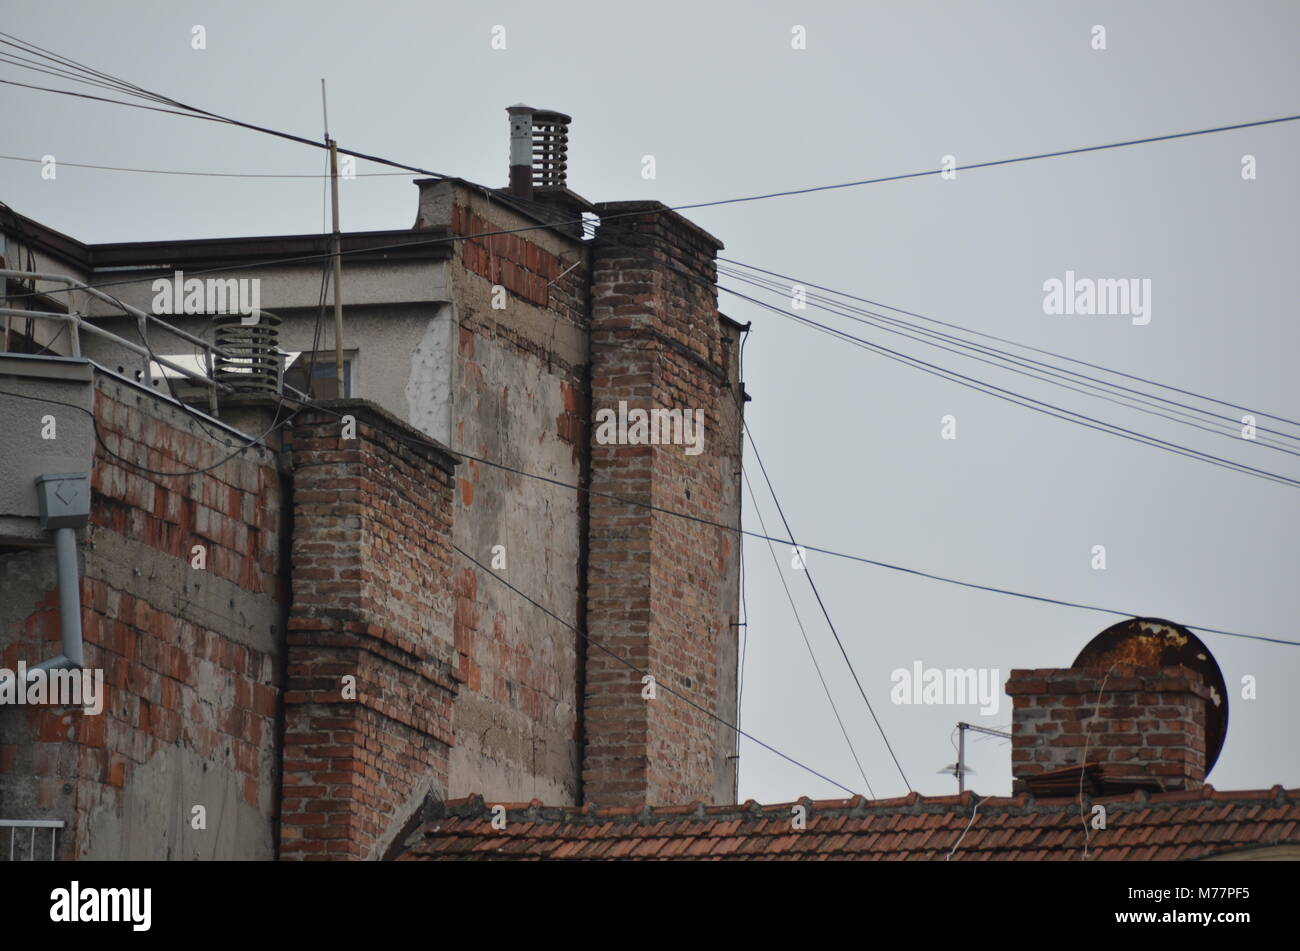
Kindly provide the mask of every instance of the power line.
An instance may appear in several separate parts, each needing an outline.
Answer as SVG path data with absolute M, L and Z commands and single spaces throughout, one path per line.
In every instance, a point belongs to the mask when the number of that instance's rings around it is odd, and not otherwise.
M 678 205 L 664 210 L 677 211 L 793 196 L 920 178 L 958 171 L 967 171 L 1122 148 L 1289 122 L 1300 119 L 1300 114 L 1111 142 L 1098 145 L 1070 148 L 1021 156 L 865 179 Z M 289 133 L 237 120 L 168 99 L 185 112 L 181 113 L 230 124 L 319 148 L 325 147 L 322 143 Z M 104 99 L 70 91 L 0 80 L 9 85 L 109 102 L 116 104 L 167 112 L 171 111 L 118 100 Z M 359 158 L 440 178 L 454 177 L 339 147 L 340 152 Z
M 629 669 L 643 676 L 654 676 L 651 672 L 636 665 L 550 610 L 496 572 L 491 570 L 461 548 L 453 543 L 451 547 L 468 560 L 539 610 L 612 658 Z M 834 780 L 755 737 L 689 698 L 666 683 L 661 683 L 656 679 L 656 685 L 722 725 L 796 766 L 852 795 L 858 795 L 854 790 Z
M 783 572 L 772 541 L 767 541 L 767 546 L 793 614 L 826 697 L 847 744 L 853 759 L 872 799 L 876 797 L 826 681 L 792 594 Z M 757 499 L 747 473 L 742 469 L 745 483 L 749 490 L 762 531 L 766 534 L 766 526 Z
M 1191 458 L 1233 471 L 1294 487 L 1300 487 L 1300 481 L 1284 475 L 1261 469 L 1142 433 L 979 380 L 861 338 L 847 332 L 790 312 L 720 284 L 716 288 L 741 298 L 782 316 L 915 368 L 1001 400 L 1091 429 Z M 671 270 L 683 277 L 712 289 L 715 285 L 687 271 L 668 265 Z
M 111 84 L 115 88 L 132 95 L 163 101 L 162 97 L 137 85 L 93 68 L 79 62 L 8 33 L 0 32 L 0 37 L 6 37 L 0 42 L 7 46 L 40 56 L 48 63 L 63 67 L 71 67 L 76 75 L 88 81 L 97 80 Z
M 130 92 L 115 84 L 83 76 L 71 71 L 47 64 L 43 66 L 36 61 L 31 60 L 5 52 L 0 52 L 0 62 L 10 65 L 62 79 L 68 79 L 88 85 L 119 92 Z M 0 40 L 5 45 L 14 46 L 15 44 Z
M 248 173 L 157 169 L 111 166 L 58 160 L 58 166 L 111 171 L 180 176 L 230 178 L 241 179 L 329 179 L 329 174 L 311 173 Z M 348 178 L 389 177 L 408 177 L 408 172 L 374 172 L 372 173 L 356 173 Z M 4 160 L 36 164 L 43 164 L 43 159 L 6 155 L 0 155 L 0 160 Z
M 933 375 L 1025 408 L 1092 429 L 1234 471 L 1293 487 L 1300 487 L 1300 481 L 1284 475 L 1261 469 L 1142 433 L 979 380 L 861 338 L 847 332 L 790 312 L 720 284 L 717 289 L 731 294 L 792 320 Z M 715 285 L 682 269 L 669 265 L 670 269 L 685 278 L 711 288 Z
M 1093 429 L 1228 469 L 1294 487 L 1300 487 L 1299 480 L 1213 455 L 1132 430 L 973 378 L 855 336 L 846 332 L 795 314 L 719 284 L 719 289 L 803 324 L 928 373 L 1008 402 Z
M 1076 364 L 1234 409 L 1244 411 L 1299 427 L 1300 421 L 1256 410 L 1244 405 L 1211 397 L 1191 390 L 1167 384 L 1016 341 L 859 296 L 725 257 L 718 257 L 719 261 L 827 292 L 836 296 L 887 309 L 904 315 L 975 335 Z M 1119 387 L 1134 393 L 1143 392 L 1131 388 Z M 1186 408 L 1186 404 L 1167 401 Z M 1152 394 L 1143 394 L 1159 399 Z M 864 314 L 873 312 L 861 310 Z
M 101 97 L 48 87 L 41 87 L 4 80 L 0 82 L 21 87 L 90 99 L 154 111 L 159 111 L 188 116 L 227 124 L 321 149 L 330 148 L 325 143 L 272 128 L 236 119 L 184 103 L 172 98 L 155 93 L 105 73 L 85 67 L 68 58 L 56 54 L 6 33 L 0 35 L 23 44 L 30 51 L 62 63 L 69 64 L 94 75 L 78 81 L 95 84 L 94 77 L 114 83 L 126 94 L 170 105 L 176 109 L 168 109 Z M 452 177 L 431 170 L 340 147 L 337 152 L 365 160 L 441 179 Z
M 809 568 L 806 563 L 801 566 L 817 602 L 845 661 L 847 667 L 860 693 L 890 755 L 909 792 L 912 788 L 883 727 L 878 718 L 818 590 Z M 796 550 L 800 547 L 794 541 L 794 534 L 786 517 L 749 428 L 742 414 L 741 419 L 743 427 L 779 515 L 786 532 L 792 540 L 792 545 Z
M 1073 148 L 956 166 L 853 181 L 835 184 L 772 192 L 726 200 L 676 206 L 674 210 L 679 210 L 798 195 L 932 176 L 944 173 L 994 167 L 1153 143 L 1295 121 L 1300 119 L 1300 114 L 1233 124 L 1178 133 L 1165 134 L 1092 146 Z
M 134 103 L 67 90 L 63 90 L 17 82 L 12 80 L 0 79 L 0 84 L 82 98 L 90 100 L 129 106 L 146 110 L 181 116 L 190 116 L 190 114 L 183 111 L 148 106 L 138 103 Z
M 1198 417 L 1178 409 L 1171 410 L 1175 415 L 1169 415 L 1163 408 L 1140 398 L 1148 395 L 1127 387 L 1120 388 L 1140 395 L 1125 399 L 1114 394 L 1108 387 L 1117 385 L 1069 370 L 1059 373 L 1049 364 L 964 340 L 953 335 L 929 330 L 897 319 L 833 302 L 834 306 L 816 302 L 830 300 L 820 295 L 807 295 L 812 307 L 991 366 L 1088 396 L 1100 399 L 1239 442 L 1243 440 L 1233 433 L 1197 422 Z M 775 287 L 770 279 L 753 277 L 743 272 L 722 268 L 719 273 L 760 289 L 785 295 L 785 288 Z M 1300 453 L 1267 439 L 1253 439 L 1251 443 L 1300 458 Z M 1193 407 L 1186 407 L 1209 417 L 1238 424 L 1236 420 Z M 1086 390 L 1070 384 L 1070 376 L 1089 381 L 1081 384 Z M 935 339 L 953 341 L 961 350 L 938 343 Z M 885 322 L 886 326 L 857 315 L 864 313 Z M 1027 366 L 1026 359 L 1045 368 L 1037 371 Z M 1156 396 L 1152 398 L 1179 406 L 1187 405 Z M 1287 433 L 1276 433 L 1284 438 L 1296 440 L 1300 438 Z M 919 337 L 896 328 L 900 326 L 924 336 Z M 995 359 L 991 360 L 975 354 L 988 354 Z M 1264 428 L 1264 432 L 1277 432 Z M 1136 399 L 1137 403 L 1126 401 Z
M 1118 141 L 1096 145 L 1070 148 L 994 160 L 825 185 L 813 186 L 675 206 L 671 210 L 683 210 L 800 195 L 931 176 L 958 171 L 967 171 L 1122 148 L 1290 122 L 1300 119 L 1300 114 L 1285 116 Z M 291 134 L 233 119 L 162 96 L 98 71 L 93 70 L 6 33 L 0 34 L 64 63 L 72 63 L 96 76 L 113 81 L 136 91 L 138 95 L 168 102 L 192 114 L 320 148 L 326 147 L 323 143 Z M 419 168 L 340 148 L 340 152 L 360 158 L 441 178 L 451 177 Z M 28 87 L 75 95 L 66 91 L 41 87 Z M 124 106 L 136 104 L 116 101 Z

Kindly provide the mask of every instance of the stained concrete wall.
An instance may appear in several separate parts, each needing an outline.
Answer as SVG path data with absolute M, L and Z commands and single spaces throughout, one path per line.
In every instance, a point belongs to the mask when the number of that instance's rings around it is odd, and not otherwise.
M 89 472 L 95 449 L 95 438 L 90 415 L 92 387 L 89 363 L 63 358 L 0 354 L 0 415 L 5 449 L 0 454 L 0 537 L 49 544 L 52 539 L 40 528 L 38 499 L 35 478 L 42 474 Z
M 0 814 L 9 819 L 60 818 L 67 824 L 59 849 L 60 858 L 271 858 L 274 854 L 278 755 L 276 722 L 282 651 L 280 481 L 275 454 L 255 448 L 201 474 L 231 452 L 228 446 L 181 408 L 130 384 L 96 373 L 94 408 L 103 439 L 92 468 L 92 521 L 80 540 L 82 620 L 87 668 L 103 673 L 106 698 L 100 715 L 53 707 L 0 707 Z M 52 552 L 35 549 L 0 554 L 0 660 L 10 667 L 43 659 L 58 638 L 59 624 Z M 205 546 L 206 564 L 197 570 L 190 561 L 193 544 Z M 192 828 L 193 807 L 206 809 L 206 829 Z
M 501 583 L 507 581 L 572 625 L 578 625 L 583 541 L 582 500 L 576 491 L 506 472 L 468 459 L 458 473 L 454 533 L 455 543 L 485 565 L 492 565 L 495 545 L 504 546 L 506 568 L 484 571 L 457 556 L 455 637 L 461 675 L 465 678 L 455 706 L 456 744 L 451 753 L 450 797 L 478 793 L 497 801 L 539 800 L 571 805 L 579 800 L 580 677 L 579 638 Z M 576 428 L 587 360 L 584 315 L 572 302 L 585 300 L 586 252 L 581 243 L 544 231 L 520 232 L 516 244 L 490 246 L 488 257 L 466 266 L 475 245 L 468 241 L 448 267 L 451 296 L 455 299 L 458 338 L 454 367 L 451 448 L 569 484 L 581 481 L 585 435 Z M 422 193 L 421 217 L 433 226 L 445 225 L 455 206 L 487 223 L 487 230 L 524 228 L 536 223 L 463 186 L 441 182 Z M 504 267 L 516 266 L 519 287 L 525 271 L 538 277 L 537 252 L 548 254 L 553 276 L 575 261 L 579 265 L 547 290 L 548 308 L 507 290 L 504 309 L 492 308 L 493 285 L 505 285 Z M 481 234 L 480 226 L 465 226 L 463 231 Z
M 192 656 L 191 704 L 181 715 L 210 723 L 220 723 L 222 707 L 228 724 L 240 723 L 241 743 L 250 740 L 242 721 L 255 715 L 260 720 L 258 741 L 249 747 L 253 773 L 242 772 L 236 762 L 238 750 L 218 734 L 211 746 L 198 736 L 197 722 L 172 745 L 132 740 L 132 757 L 138 742 L 144 758 L 124 774 L 121 792 L 109 784 L 79 788 L 77 808 L 81 813 L 76 856 L 83 859 L 269 859 L 274 857 L 275 776 L 278 766 L 271 707 L 230 718 L 229 709 L 247 689 L 250 699 L 254 682 L 268 698 L 280 670 L 281 607 L 274 595 L 251 593 L 229 579 L 191 569 L 186 562 L 111 532 L 97 531 L 85 549 L 86 578 L 170 613 L 184 625 L 214 633 L 231 645 L 218 647 L 216 657 Z M 230 651 L 241 646 L 257 669 L 236 670 Z M 207 830 L 191 828 L 192 806 L 203 805 L 207 814 Z M 134 710 L 138 721 L 140 700 L 119 696 L 117 710 Z M 206 712 L 197 717 L 195 704 Z

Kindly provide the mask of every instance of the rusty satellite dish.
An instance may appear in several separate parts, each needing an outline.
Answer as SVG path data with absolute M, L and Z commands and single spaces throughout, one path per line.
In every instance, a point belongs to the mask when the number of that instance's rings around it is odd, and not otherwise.
M 1132 618 L 1111 626 L 1092 639 L 1073 662 L 1072 668 L 1109 668 L 1112 664 L 1147 666 L 1184 666 L 1198 673 L 1211 691 L 1211 698 L 1207 705 L 1205 724 L 1205 776 L 1213 768 L 1224 744 L 1228 723 L 1228 694 L 1221 670 L 1207 647 L 1190 631 L 1180 625 L 1159 618 Z

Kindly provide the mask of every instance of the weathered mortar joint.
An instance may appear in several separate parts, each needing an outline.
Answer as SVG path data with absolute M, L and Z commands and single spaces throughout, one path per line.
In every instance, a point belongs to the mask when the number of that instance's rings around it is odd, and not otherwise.
M 667 683 L 692 683 L 692 693 L 724 721 L 734 706 L 733 580 L 737 551 L 717 528 L 682 524 L 622 500 L 638 500 L 683 507 L 709 521 L 740 521 L 732 473 L 739 466 L 739 416 L 726 371 L 722 326 L 713 286 L 674 277 L 676 267 L 710 274 L 720 242 L 656 201 L 597 205 L 602 219 L 593 242 L 591 289 L 591 407 L 674 408 L 701 412 L 707 421 L 701 454 L 686 457 L 675 445 L 599 444 L 592 433 L 587 611 L 590 635 Z M 583 768 L 585 798 L 602 806 L 639 809 L 671 802 L 727 802 L 734 794 L 734 761 L 725 756 L 732 741 L 716 720 L 704 720 L 666 697 L 648 703 L 633 680 L 592 651 L 586 660 L 586 751 Z
M 460 457 L 370 402 L 343 399 L 297 415 L 291 435 L 294 496 L 294 557 L 312 566 L 295 570 L 287 650 L 285 787 L 313 789 L 311 797 L 286 799 L 281 858 L 304 858 L 324 851 L 355 859 L 375 858 L 402 830 L 389 827 L 420 808 L 415 798 L 446 794 L 448 753 L 455 741 L 451 711 L 458 689 L 448 627 L 451 610 L 450 544 L 453 474 Z M 354 417 L 356 439 L 342 439 L 341 416 Z M 355 520 L 351 529 L 335 528 L 341 518 Z M 348 678 L 355 695 L 343 695 Z
M 1056 795 L 1074 788 L 1097 794 L 1135 789 L 1158 790 L 1193 790 L 1201 788 L 1205 774 L 1205 723 L 1212 692 L 1197 673 L 1183 666 L 1153 667 L 1114 665 L 1109 669 L 1012 670 L 1005 690 L 1013 699 L 1012 758 L 1016 792 L 1036 788 Z

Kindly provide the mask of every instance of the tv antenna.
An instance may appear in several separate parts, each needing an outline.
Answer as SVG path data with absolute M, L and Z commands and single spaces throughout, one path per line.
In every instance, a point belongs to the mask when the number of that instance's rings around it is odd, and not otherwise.
M 1011 733 L 979 726 L 965 722 L 960 722 L 956 725 L 959 732 L 958 757 L 956 764 L 950 764 L 938 772 L 953 775 L 957 778 L 959 789 L 959 794 L 965 791 L 965 776 L 969 774 L 974 775 L 977 771 L 965 765 L 966 732 L 970 731 L 1010 739 Z

